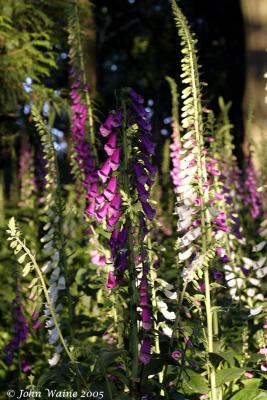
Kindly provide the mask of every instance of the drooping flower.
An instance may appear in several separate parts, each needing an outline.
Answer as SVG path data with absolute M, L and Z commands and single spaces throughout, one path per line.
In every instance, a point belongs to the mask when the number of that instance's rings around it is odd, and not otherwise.
M 176 361 L 182 358 L 183 354 L 182 350 L 178 349 L 174 351 L 173 351 L 171 355 L 174 360 Z
M 151 343 L 149 338 L 147 337 L 146 336 L 143 340 L 140 350 L 139 357 L 140 362 L 144 364 L 145 365 L 147 365 L 151 360 L 152 355 L 151 354 Z

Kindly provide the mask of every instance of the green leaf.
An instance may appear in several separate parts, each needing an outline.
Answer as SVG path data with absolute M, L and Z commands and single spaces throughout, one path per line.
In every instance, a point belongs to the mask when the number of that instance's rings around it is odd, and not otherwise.
M 15 248 L 17 244 L 17 241 L 16 240 L 12 242 L 11 241 L 10 246 L 11 248 Z
M 250 389 L 244 388 L 235 394 L 229 399 L 232 400 L 266 400 L 267 398 L 267 392 L 257 389 Z
M 143 372 L 144 376 L 147 376 L 156 374 L 162 371 L 164 363 L 164 360 L 162 359 L 156 359 L 152 361 L 144 367 L 144 371 Z
M 9 221 L 8 226 L 11 231 L 11 233 L 15 233 L 16 229 L 16 222 L 14 217 L 12 217 Z
M 17 261 L 18 261 L 18 263 L 22 264 L 24 262 L 27 255 L 27 253 L 25 253 L 19 257 Z
M 204 377 L 197 373 L 191 370 L 187 370 L 187 371 L 183 373 L 183 375 L 184 385 L 196 393 L 206 394 L 209 390 L 207 382 Z
M 228 362 L 230 367 L 234 367 L 235 363 L 235 361 L 236 353 L 233 351 L 229 351 L 225 352 L 218 352 L 217 354 Z
M 224 369 L 217 371 L 216 376 L 216 382 L 217 386 L 219 386 L 227 382 L 230 382 L 240 378 L 246 370 L 246 368 L 228 368 Z
M 110 365 L 115 361 L 117 357 L 121 355 L 121 351 L 103 351 L 100 356 L 101 357 L 101 361 L 104 368 L 106 368 Z
M 22 274 L 23 277 L 26 277 L 29 273 L 31 270 L 31 264 L 32 266 L 31 262 L 29 263 L 27 263 L 23 269 Z

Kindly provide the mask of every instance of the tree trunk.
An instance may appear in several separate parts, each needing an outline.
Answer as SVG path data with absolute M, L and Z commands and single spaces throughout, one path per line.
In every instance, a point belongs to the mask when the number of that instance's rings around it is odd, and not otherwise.
M 243 109 L 246 128 L 244 146 L 244 152 L 247 153 L 247 148 L 249 137 L 254 141 L 257 149 L 263 138 L 267 139 L 267 106 L 265 102 L 266 93 L 265 90 L 265 83 L 264 75 L 267 71 L 267 0 L 241 0 L 241 4 L 244 18 L 246 37 L 246 80 L 245 93 L 243 103 Z M 252 125 L 247 123 L 247 118 L 250 107 L 253 107 L 253 112 L 254 116 Z M 256 151 L 255 156 L 256 165 L 259 165 L 259 158 Z

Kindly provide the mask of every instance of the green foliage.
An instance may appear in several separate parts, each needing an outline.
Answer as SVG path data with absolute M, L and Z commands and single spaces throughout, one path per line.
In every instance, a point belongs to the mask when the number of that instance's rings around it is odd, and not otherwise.
M 55 58 L 51 37 L 52 22 L 43 11 L 33 5 L 32 1 L 6 0 L 1 0 L 0 5 L 1 12 L 0 19 L 0 50 L 1 54 L 0 69 L 0 83 L 1 87 L 0 102 L 1 113 L 14 112 L 15 107 L 29 96 L 24 90 L 22 84 L 28 76 L 37 83 L 40 83 L 43 78 L 49 76 L 52 69 L 56 67 Z

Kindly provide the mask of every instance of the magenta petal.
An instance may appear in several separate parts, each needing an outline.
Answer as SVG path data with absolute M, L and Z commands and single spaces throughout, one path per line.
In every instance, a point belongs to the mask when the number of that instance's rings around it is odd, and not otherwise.
M 24 373 L 27 373 L 31 368 L 30 364 L 27 362 L 29 361 L 23 360 L 21 364 L 21 368 Z
M 95 215 L 95 206 L 94 202 L 93 202 L 89 203 L 89 204 L 86 209 L 87 214 L 92 217 Z
M 111 156 L 113 154 L 116 147 L 116 140 L 117 138 L 116 133 L 112 132 L 110 136 L 108 142 L 105 144 L 104 149 L 108 156 Z
M 102 205 L 105 201 L 105 197 L 102 195 L 98 195 L 97 197 L 96 195 L 95 201 L 97 205 Z
M 118 169 L 120 161 L 120 149 L 115 149 L 110 159 L 110 168 L 114 171 L 116 171 Z
M 107 214 L 108 212 L 109 207 L 109 203 L 105 203 L 100 210 L 99 209 L 96 213 L 97 218 L 101 221 L 102 221 Z
M 110 205 L 110 210 L 114 211 L 118 211 L 120 209 L 121 203 L 121 197 L 119 193 L 116 193 Z
M 143 329 L 148 330 L 152 328 L 152 324 L 151 313 L 149 307 L 143 307 L 142 312 L 142 325 Z
M 39 314 L 39 312 L 35 310 L 36 311 L 33 311 L 32 315 L 32 319 L 35 320 L 38 318 Z
M 107 223 L 109 227 L 110 228 L 115 225 L 118 221 L 122 214 L 123 213 L 119 211 L 115 213 L 112 216 L 107 219 Z
M 107 186 L 103 192 L 103 194 L 108 201 L 111 202 L 113 199 L 115 195 L 117 183 L 117 179 L 116 177 L 112 177 L 109 182 Z
M 33 323 L 32 327 L 34 330 L 38 329 L 40 327 L 42 322 L 40 321 L 42 320 L 37 320 Z
M 111 170 L 111 166 L 110 159 L 107 159 L 101 169 L 97 172 L 101 180 L 105 183 L 107 181 L 108 177 L 109 174 Z
M 116 284 L 116 279 L 115 277 L 114 272 L 111 268 L 108 274 L 108 277 L 106 285 L 106 288 L 111 289 L 115 288 Z

